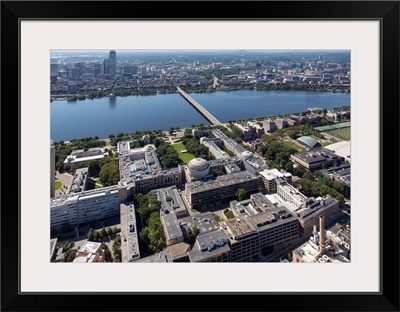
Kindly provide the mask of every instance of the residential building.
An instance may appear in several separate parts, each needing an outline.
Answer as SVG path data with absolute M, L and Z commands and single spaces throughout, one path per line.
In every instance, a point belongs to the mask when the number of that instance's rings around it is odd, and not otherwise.
M 267 119 L 269 120 L 264 120 L 263 122 L 263 126 L 265 130 L 266 131 L 270 133 L 274 132 L 277 128 L 277 126 L 275 122 L 271 120 Z
M 281 118 L 277 118 L 276 120 L 275 118 L 275 123 L 277 128 L 280 129 L 284 128 L 288 126 L 288 122 L 285 119 Z

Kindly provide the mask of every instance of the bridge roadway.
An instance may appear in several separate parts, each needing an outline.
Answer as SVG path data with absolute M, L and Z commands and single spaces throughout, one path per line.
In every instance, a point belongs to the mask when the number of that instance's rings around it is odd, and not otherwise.
M 177 87 L 177 91 L 197 110 L 208 120 L 209 120 L 211 124 L 216 125 L 225 126 L 218 120 L 209 112 L 196 101 L 185 92 L 180 87 L 176 86 Z

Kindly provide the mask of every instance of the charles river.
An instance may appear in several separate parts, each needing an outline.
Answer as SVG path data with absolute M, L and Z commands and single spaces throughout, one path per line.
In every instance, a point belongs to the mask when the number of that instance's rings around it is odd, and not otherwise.
M 75 138 L 94 136 L 105 138 L 110 134 L 116 135 L 120 132 L 129 133 L 139 130 L 167 130 L 171 127 L 179 127 L 184 128 L 196 124 L 210 125 L 210 123 L 199 113 L 179 94 L 159 94 L 161 95 L 145 96 L 110 97 L 72 102 L 64 101 L 51 101 L 51 119 L 50 124 L 52 141 L 68 140 Z M 344 93 L 300 91 L 259 91 L 242 90 L 226 92 L 222 91 L 210 93 L 188 94 L 212 114 L 221 122 L 225 123 L 231 120 L 297 112 L 301 113 L 312 107 L 331 109 L 337 107 L 350 105 L 350 94 Z

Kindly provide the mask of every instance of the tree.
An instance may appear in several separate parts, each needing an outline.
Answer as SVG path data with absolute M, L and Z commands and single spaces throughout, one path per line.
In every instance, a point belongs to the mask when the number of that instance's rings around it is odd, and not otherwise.
M 168 133 L 169 131 L 170 136 L 171 134 L 172 136 L 174 129 L 173 127 L 170 127 Z
M 99 164 L 97 160 L 90 160 L 88 164 L 88 175 L 91 177 L 97 177 L 99 174 L 101 169 L 100 168 Z
M 66 262 L 71 262 L 75 259 L 77 252 L 76 250 L 72 249 L 68 251 L 64 254 L 65 263 Z
M 241 188 L 239 188 L 236 192 L 235 194 L 239 201 L 243 200 L 246 196 L 247 195 L 247 191 L 245 189 Z
M 112 262 L 113 260 L 111 253 L 111 252 L 108 247 L 107 244 L 103 243 L 102 242 L 101 247 L 104 251 L 105 253 L 104 258 L 106 262 Z
M 195 226 L 191 228 L 188 228 L 187 232 L 188 238 L 189 243 L 194 243 L 200 231 L 198 227 L 196 226 Z
M 97 241 L 95 242 L 99 241 L 100 237 L 99 232 L 97 231 L 93 231 L 93 241 Z
M 100 229 L 100 236 L 103 237 L 107 236 L 107 231 L 106 233 L 105 227 L 102 227 L 101 231 Z
M 109 161 L 101 167 L 101 169 L 99 175 L 100 180 L 105 187 L 108 186 L 116 185 L 118 183 L 119 179 L 119 172 L 118 161 Z
M 87 234 L 87 240 L 90 241 L 94 241 L 94 232 L 93 228 L 90 228 Z

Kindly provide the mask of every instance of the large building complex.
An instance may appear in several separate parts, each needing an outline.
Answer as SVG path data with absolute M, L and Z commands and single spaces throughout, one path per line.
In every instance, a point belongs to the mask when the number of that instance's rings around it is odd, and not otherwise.
M 302 152 L 291 155 L 291 160 L 295 163 L 300 165 L 310 171 L 326 168 L 336 163 L 336 165 L 340 164 L 344 159 L 344 158 L 337 155 L 328 149 L 326 148 L 317 148 L 319 149 L 314 149 L 310 151 Z
M 120 214 L 119 204 L 126 200 L 126 192 L 124 192 L 124 187 L 113 186 L 98 189 L 85 191 L 79 193 L 54 197 L 50 199 L 50 216 L 51 228 L 60 228 L 66 223 L 72 226 L 105 218 L 118 215 Z
M 72 165 L 81 162 L 90 160 L 94 160 L 101 159 L 108 155 L 109 154 L 100 148 L 84 148 L 86 149 L 81 149 L 73 151 L 70 156 L 69 154 L 64 161 L 63 165 L 65 170 L 66 169 L 71 168 Z
M 235 196 L 236 191 L 240 188 L 245 189 L 247 193 L 253 192 L 258 190 L 259 182 L 259 178 L 253 174 L 247 171 L 243 171 L 221 176 L 203 181 L 197 181 L 186 183 L 184 194 L 188 203 L 195 208 L 211 201 L 219 200 L 222 198 L 227 198 Z
M 178 168 L 173 168 L 164 170 L 156 155 L 156 150 L 150 146 L 146 148 L 140 148 L 123 151 L 120 155 L 119 160 L 120 184 L 127 187 L 127 196 L 130 198 L 133 194 L 140 193 L 146 193 L 151 190 L 157 188 L 175 185 L 182 183 Z

